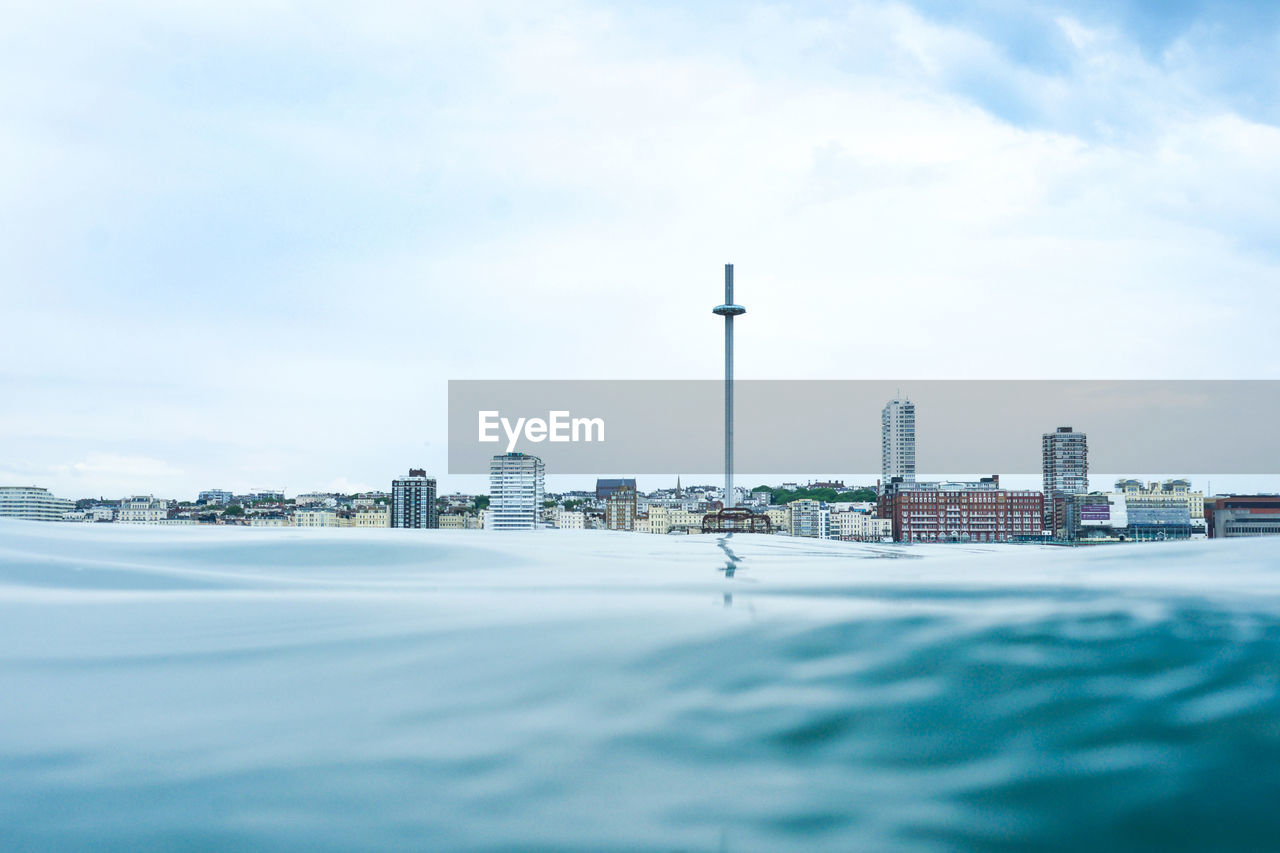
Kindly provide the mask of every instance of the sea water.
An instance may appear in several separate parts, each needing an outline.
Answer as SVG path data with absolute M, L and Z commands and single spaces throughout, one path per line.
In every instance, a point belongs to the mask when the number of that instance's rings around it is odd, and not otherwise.
M 1280 850 L 1280 540 L 1166 543 L 1074 549 L 1025 546 L 882 546 L 759 536 L 657 536 L 586 531 L 493 532 L 158 528 L 0 522 L 0 850 L 898 850 Z

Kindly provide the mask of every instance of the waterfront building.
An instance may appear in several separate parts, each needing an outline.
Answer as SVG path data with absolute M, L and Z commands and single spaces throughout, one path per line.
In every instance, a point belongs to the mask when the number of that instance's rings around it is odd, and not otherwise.
M 438 525 L 439 529 L 458 530 L 466 529 L 466 518 L 464 514 L 460 513 L 456 513 L 446 512 L 438 516 Z
M 976 482 L 892 483 L 881 497 L 879 516 L 891 520 L 892 539 L 901 542 L 1001 542 L 1036 539 L 1043 536 L 1043 494 L 1037 491 L 1001 489 L 997 475 Z
M 673 532 L 701 532 L 705 512 L 687 509 L 683 507 L 668 507 L 655 504 L 650 504 L 649 509 L 649 529 L 652 534 L 665 534 Z
M 290 518 L 282 513 L 274 512 L 267 513 L 257 513 L 253 514 L 248 517 L 248 526 L 255 527 L 284 527 L 291 526 L 291 522 Z
M 888 540 L 892 538 L 892 523 L 890 519 L 877 518 L 871 512 L 852 510 L 832 511 L 830 518 L 830 537 L 844 541 L 877 542 Z
M 168 518 L 168 501 L 162 500 L 157 500 L 152 496 L 135 496 L 122 501 L 117 516 L 117 522 L 124 524 L 157 524 Z
M 64 513 L 75 510 L 75 501 L 55 497 L 45 488 L 33 486 L 0 486 L 0 518 L 9 518 L 40 521 L 61 521 Z
M 1141 541 L 1158 541 L 1174 539 L 1187 539 L 1204 532 L 1204 524 L 1199 522 L 1193 513 L 1203 518 L 1204 494 L 1191 490 L 1188 480 L 1179 479 L 1147 484 L 1131 479 L 1122 479 L 1116 483 L 1114 491 L 1060 496 L 1055 514 L 1065 521 L 1060 537 L 1074 542 Z
M 1136 501 L 1141 505 L 1156 507 L 1178 507 L 1185 503 L 1191 520 L 1204 517 L 1205 498 L 1202 491 L 1192 490 L 1190 480 L 1178 478 L 1157 483 L 1153 482 L 1146 486 L 1140 481 L 1133 479 L 1123 479 L 1116 482 L 1116 490 L 1125 494 L 1131 505 Z
M 360 506 L 354 509 L 352 513 L 352 526 L 359 528 L 389 528 L 391 524 L 391 506 L 386 503 L 374 503 Z
M 1043 433 L 1042 438 L 1042 490 L 1045 497 L 1045 529 L 1058 536 L 1064 525 L 1064 519 L 1055 515 L 1055 507 L 1063 505 L 1057 500 L 1067 495 L 1083 494 L 1088 492 L 1088 458 L 1087 437 L 1085 433 L 1075 432 L 1071 426 L 1064 426 L 1051 433 Z
M 789 511 L 788 528 L 792 536 L 824 539 L 829 538 L 830 511 L 824 502 L 808 499 L 801 499 L 792 502 L 787 505 Z
M 634 530 L 637 513 L 637 495 L 634 486 L 623 484 L 612 490 L 605 502 L 605 529 L 629 531 Z
M 490 504 L 486 527 L 495 530 L 532 530 L 538 527 L 545 491 L 545 471 L 543 461 L 538 457 L 519 452 L 495 455 L 490 463 Z
M 649 507 L 648 517 L 649 519 L 649 529 L 650 533 L 659 534 L 664 534 L 668 532 L 670 528 L 670 518 L 672 511 L 677 508 L 661 504 L 651 503 Z
M 1205 512 L 1208 536 L 1216 539 L 1280 535 L 1280 495 L 1238 495 L 1214 497 L 1205 500 Z
M 336 509 L 327 507 L 315 506 L 298 508 L 293 515 L 293 524 L 297 527 L 336 527 L 341 526 Z
M 438 518 L 436 504 L 437 483 L 435 479 L 427 477 L 424 469 L 410 469 L 407 476 L 394 479 L 392 486 L 390 518 L 390 526 L 396 528 L 438 528 Z
M 912 484 L 916 478 L 916 416 L 914 404 L 908 398 L 896 397 L 887 403 L 882 411 L 882 471 L 881 488 L 885 490 L 895 478 L 901 478 L 901 483 Z
M 772 530 L 779 533 L 785 532 L 789 534 L 790 530 L 790 513 L 787 505 L 780 505 L 776 506 L 771 506 L 764 510 L 763 514 L 769 519 Z
M 202 491 L 198 494 L 196 504 L 226 505 L 232 502 L 233 496 L 232 492 L 225 490 L 213 489 Z
M 580 511 L 574 511 L 558 509 L 556 515 L 555 527 L 559 529 L 575 529 L 580 530 L 585 529 L 585 514 Z

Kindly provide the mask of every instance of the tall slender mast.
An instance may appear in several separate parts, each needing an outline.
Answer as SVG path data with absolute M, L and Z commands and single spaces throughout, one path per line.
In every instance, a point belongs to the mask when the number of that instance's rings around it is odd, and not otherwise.
M 724 506 L 727 510 L 734 505 L 733 488 L 733 322 L 735 316 L 746 313 L 746 309 L 734 303 L 733 294 L 733 264 L 725 264 L 725 303 L 713 309 L 713 313 L 724 316 L 725 320 L 725 437 L 724 441 L 725 463 L 725 489 Z

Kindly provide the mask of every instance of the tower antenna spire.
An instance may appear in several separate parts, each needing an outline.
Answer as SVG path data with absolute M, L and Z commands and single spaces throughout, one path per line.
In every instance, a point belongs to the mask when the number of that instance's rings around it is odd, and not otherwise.
M 733 286 L 733 264 L 725 264 L 725 303 L 714 308 L 712 312 L 725 318 L 725 422 L 724 446 L 725 486 L 723 507 L 727 509 L 732 508 L 734 503 L 733 488 L 733 413 L 734 409 L 733 382 L 733 325 L 734 317 L 746 313 L 746 308 L 734 303 Z

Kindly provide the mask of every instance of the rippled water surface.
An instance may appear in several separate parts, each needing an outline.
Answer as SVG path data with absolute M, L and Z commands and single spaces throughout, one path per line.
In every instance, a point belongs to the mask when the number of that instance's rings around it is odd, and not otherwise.
M 1280 539 L 1074 549 L 864 546 L 769 537 L 670 537 L 563 531 L 530 533 L 139 528 L 0 522 L 0 850 L 340 850 L 363 849 L 789 850 L 1280 850 Z

